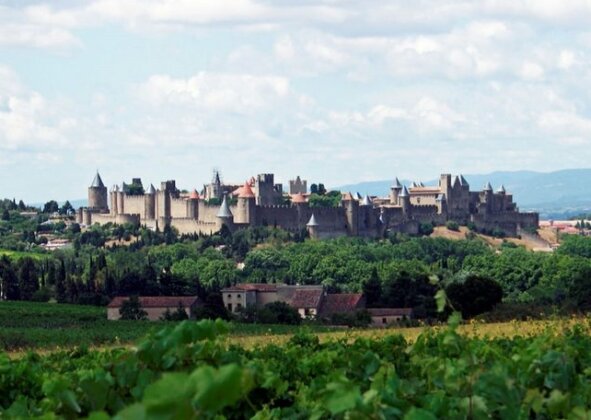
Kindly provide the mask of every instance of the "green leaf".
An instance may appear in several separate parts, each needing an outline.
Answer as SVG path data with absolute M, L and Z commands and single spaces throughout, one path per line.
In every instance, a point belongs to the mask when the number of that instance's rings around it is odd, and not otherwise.
M 352 409 L 356 406 L 361 397 L 359 386 L 355 385 L 344 378 L 342 380 L 329 383 L 326 387 L 326 393 L 323 402 L 324 407 L 330 411 L 332 415 L 336 415 Z
M 406 420 L 437 420 L 436 416 L 432 413 L 426 410 L 420 408 L 414 407 L 412 407 L 405 415 L 403 419 Z
M 435 297 L 436 302 L 437 306 L 437 311 L 442 313 L 445 308 L 447 300 L 447 296 L 444 290 L 442 289 L 441 289 L 436 292 Z

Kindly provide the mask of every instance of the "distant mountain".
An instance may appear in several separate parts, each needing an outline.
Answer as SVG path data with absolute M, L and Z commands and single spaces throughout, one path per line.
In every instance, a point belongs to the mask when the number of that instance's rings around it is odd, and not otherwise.
M 570 169 L 546 173 L 530 171 L 497 172 L 481 175 L 464 175 L 469 184 L 472 191 L 481 190 L 487 182 L 491 182 L 495 191 L 502 183 L 508 192 L 513 194 L 514 200 L 521 210 L 540 211 L 542 218 L 558 218 L 574 216 L 583 213 L 591 213 L 591 169 Z M 343 191 L 358 192 L 362 194 L 385 196 L 389 193 L 393 180 L 375 181 L 341 186 L 334 188 Z M 426 185 L 437 185 L 438 179 L 437 180 L 423 181 Z M 409 180 L 401 181 L 405 185 L 411 184 Z

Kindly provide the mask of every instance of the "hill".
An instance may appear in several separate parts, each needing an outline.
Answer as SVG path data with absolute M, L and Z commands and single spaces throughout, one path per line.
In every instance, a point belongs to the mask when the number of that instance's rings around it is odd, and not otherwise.
M 552 172 L 519 171 L 497 172 L 486 174 L 464 175 L 473 190 L 479 190 L 489 181 L 496 190 L 502 183 L 508 192 L 512 193 L 515 201 L 522 210 L 536 211 L 540 212 L 542 218 L 564 218 L 591 211 L 591 169 L 570 169 Z M 384 180 L 339 186 L 335 188 L 344 191 L 359 192 L 363 194 L 386 196 L 393 180 Z M 437 185 L 437 180 L 423 181 L 427 185 Z M 400 181 L 405 184 L 410 184 L 408 180 Z

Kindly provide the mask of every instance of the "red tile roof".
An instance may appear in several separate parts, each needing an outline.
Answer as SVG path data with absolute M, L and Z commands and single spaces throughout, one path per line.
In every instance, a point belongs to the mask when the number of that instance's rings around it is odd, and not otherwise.
M 179 301 L 185 308 L 192 306 L 199 300 L 197 296 L 141 296 L 137 298 L 143 308 L 158 308 L 162 307 L 175 308 L 179 306 Z M 109 308 L 118 308 L 122 306 L 123 302 L 130 298 L 127 296 L 117 296 L 106 306 Z
M 254 198 L 255 196 L 248 182 L 244 182 L 246 183 L 241 187 L 241 190 L 238 196 L 240 198 Z
M 322 298 L 324 293 L 322 289 L 305 290 L 300 289 L 296 290 L 289 305 L 297 309 L 304 308 L 313 308 L 318 309 L 322 302 Z
M 323 314 L 327 314 L 351 312 L 364 306 L 363 297 L 362 293 L 357 293 L 353 294 L 327 294 L 324 301 L 322 311 Z
M 192 199 L 199 199 L 200 197 L 197 191 L 195 190 L 193 190 L 190 195 L 189 198 Z
M 291 196 L 291 201 L 293 204 L 297 204 L 306 203 L 306 199 L 304 195 L 302 193 L 298 193 Z
M 413 311 L 412 308 L 371 308 L 367 310 L 371 316 L 411 316 Z

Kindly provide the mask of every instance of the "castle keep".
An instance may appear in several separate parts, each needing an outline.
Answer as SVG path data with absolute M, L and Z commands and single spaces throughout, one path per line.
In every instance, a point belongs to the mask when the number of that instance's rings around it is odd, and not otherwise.
M 421 223 L 445 224 L 448 220 L 462 224 L 472 223 L 480 230 L 500 229 L 508 235 L 517 235 L 520 229 L 538 227 L 538 213 L 521 213 L 503 186 L 495 192 L 489 182 L 481 191 L 470 191 L 468 183 L 463 176 L 441 175 L 437 186 L 426 186 L 421 183 L 414 183 L 409 186 L 403 185 L 396 179 L 386 197 L 363 197 L 344 192 L 339 207 L 312 207 L 308 201 L 307 183 L 298 177 L 289 183 L 290 194 L 284 193 L 281 184 L 275 184 L 273 174 L 262 174 L 251 178 L 242 185 L 223 184 L 217 172 L 210 184 L 204 186 L 201 194 L 194 190 L 190 193 L 179 191 L 174 180 L 162 182 L 158 190 L 152 185 L 145 191 L 139 178 L 134 179 L 131 185 L 114 186 L 109 193 L 98 172 L 88 190 L 88 208 L 79 208 L 77 216 L 78 222 L 85 225 L 113 223 L 117 224 L 134 223 L 161 230 L 166 226 L 174 227 L 182 234 L 213 234 L 225 226 L 231 231 L 245 227 L 268 225 L 295 232 L 307 229 L 311 236 L 320 238 L 344 236 L 382 237 L 387 231 L 417 233 Z

